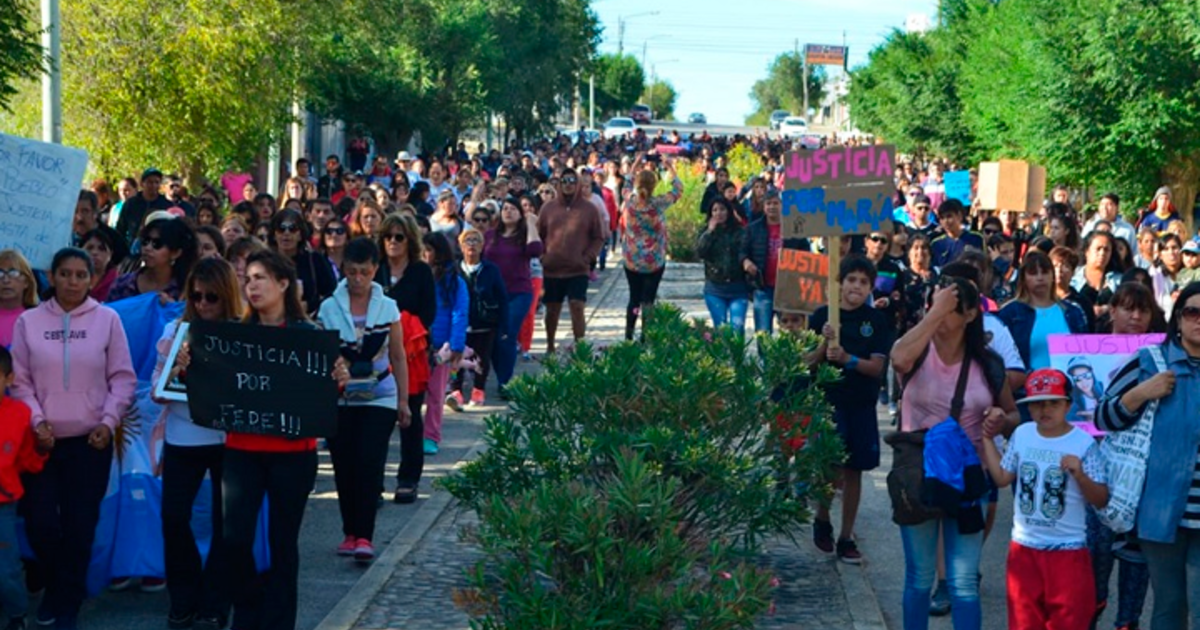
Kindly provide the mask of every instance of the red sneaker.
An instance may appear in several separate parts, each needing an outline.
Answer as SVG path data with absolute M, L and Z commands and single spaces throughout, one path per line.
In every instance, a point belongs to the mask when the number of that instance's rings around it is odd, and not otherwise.
M 356 546 L 356 538 L 351 535 L 347 535 L 342 543 L 337 546 L 337 555 L 345 557 L 353 556 L 355 554 Z
M 373 546 L 370 540 L 361 538 L 356 541 L 353 553 L 355 560 L 361 562 L 368 562 L 374 559 L 376 554 Z

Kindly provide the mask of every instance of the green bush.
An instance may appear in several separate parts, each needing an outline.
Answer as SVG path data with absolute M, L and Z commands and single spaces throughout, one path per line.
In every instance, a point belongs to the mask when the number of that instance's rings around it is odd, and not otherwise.
M 698 172 L 685 162 L 680 162 L 677 171 L 684 185 L 683 192 L 679 200 L 666 210 L 666 219 L 668 258 L 677 262 L 695 262 L 699 261 L 694 242 L 705 225 L 705 219 L 700 210 L 701 200 L 708 183 L 703 172 Z M 663 182 L 660 187 L 660 191 L 665 191 L 670 182 Z
M 739 143 L 726 154 L 726 167 L 730 173 L 731 179 L 743 186 L 753 178 L 761 174 L 763 170 L 763 162 L 761 156 L 754 151 L 753 147 L 744 143 Z
M 664 303 L 650 312 L 642 343 L 627 342 L 598 351 L 581 342 L 570 355 L 546 361 L 544 373 L 510 382 L 510 414 L 486 420 L 486 451 L 443 483 L 465 507 L 478 511 L 481 523 L 469 536 L 485 553 L 472 577 L 477 629 L 675 628 L 748 629 L 770 604 L 770 576 L 756 568 L 752 556 L 763 539 L 775 535 L 793 536 L 809 518 L 808 499 L 828 496 L 830 476 L 843 455 L 819 386 L 803 386 L 802 377 L 820 385 L 835 377 L 827 367 L 808 377 L 801 357 L 817 345 L 814 335 L 743 338 L 726 329 L 713 330 L 700 321 L 688 322 L 678 308 Z M 800 439 L 804 446 L 790 458 L 782 450 L 783 439 Z M 780 383 L 790 383 L 792 395 L 772 399 Z M 786 430 L 775 418 L 799 418 Z

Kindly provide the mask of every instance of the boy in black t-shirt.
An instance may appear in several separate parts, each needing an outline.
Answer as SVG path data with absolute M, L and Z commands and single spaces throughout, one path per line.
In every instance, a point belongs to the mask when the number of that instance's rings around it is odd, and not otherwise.
M 885 369 L 885 361 L 895 338 L 895 323 L 882 311 L 874 309 L 869 303 L 876 278 L 876 269 L 868 259 L 860 255 L 850 255 L 840 264 L 839 281 L 841 286 L 839 343 L 837 347 L 829 345 L 836 333 L 828 323 L 828 307 L 821 307 L 810 317 L 809 324 L 812 330 L 820 330 L 825 339 L 807 359 L 811 365 L 827 362 L 842 369 L 843 378 L 826 389 L 827 399 L 834 409 L 834 421 L 845 446 L 847 456 L 842 468 L 842 521 L 836 548 L 838 559 L 851 564 L 861 563 L 861 557 L 853 538 L 853 530 L 861 497 L 861 472 L 878 468 L 880 457 L 876 404 Z M 813 526 L 814 544 L 827 554 L 835 549 L 828 505 L 820 505 Z

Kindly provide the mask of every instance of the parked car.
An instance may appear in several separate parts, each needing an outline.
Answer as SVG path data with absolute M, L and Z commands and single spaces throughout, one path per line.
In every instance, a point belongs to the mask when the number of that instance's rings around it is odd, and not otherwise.
M 707 124 L 706 116 L 702 113 L 697 112 L 690 114 L 688 118 L 688 122 L 692 124 Z
M 609 139 L 620 138 L 628 133 L 632 133 L 637 127 L 635 122 L 632 118 L 626 117 L 614 117 L 607 122 L 604 127 L 603 132 L 604 137 Z
M 782 121 L 778 127 L 781 137 L 789 139 L 797 139 L 808 132 L 807 122 L 803 117 L 793 116 L 789 116 Z
M 593 143 L 601 136 L 601 132 L 599 130 L 588 128 L 583 131 L 583 142 L 588 143 Z M 580 130 L 567 130 L 564 133 L 573 145 L 580 143 Z
M 639 123 L 650 123 L 652 119 L 652 113 L 651 109 L 648 105 L 638 104 L 631 107 L 629 118 L 630 118 Z
M 799 147 L 810 150 L 816 150 L 822 148 L 824 141 L 824 139 L 822 135 L 818 133 L 805 133 L 800 135 L 795 144 L 795 147 Z
M 775 110 L 770 114 L 769 121 L 769 126 L 771 130 L 778 130 L 783 121 L 791 116 L 790 112 L 786 110 Z

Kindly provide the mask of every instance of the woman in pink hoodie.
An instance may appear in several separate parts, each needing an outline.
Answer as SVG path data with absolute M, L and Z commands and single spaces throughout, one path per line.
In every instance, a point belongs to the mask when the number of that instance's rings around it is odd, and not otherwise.
M 24 500 L 28 536 L 47 590 L 37 613 L 37 624 L 73 628 L 86 591 L 86 576 L 101 503 L 107 489 L 113 452 L 113 433 L 134 396 L 136 381 L 126 337 L 117 314 L 88 296 L 94 272 L 90 255 L 79 248 L 65 248 L 56 253 L 51 264 L 51 296 L 39 306 L 22 313 L 14 326 L 12 351 L 15 377 L 13 396 L 30 406 L 32 423 L 42 449 L 50 451 L 43 473 L 29 477 Z

